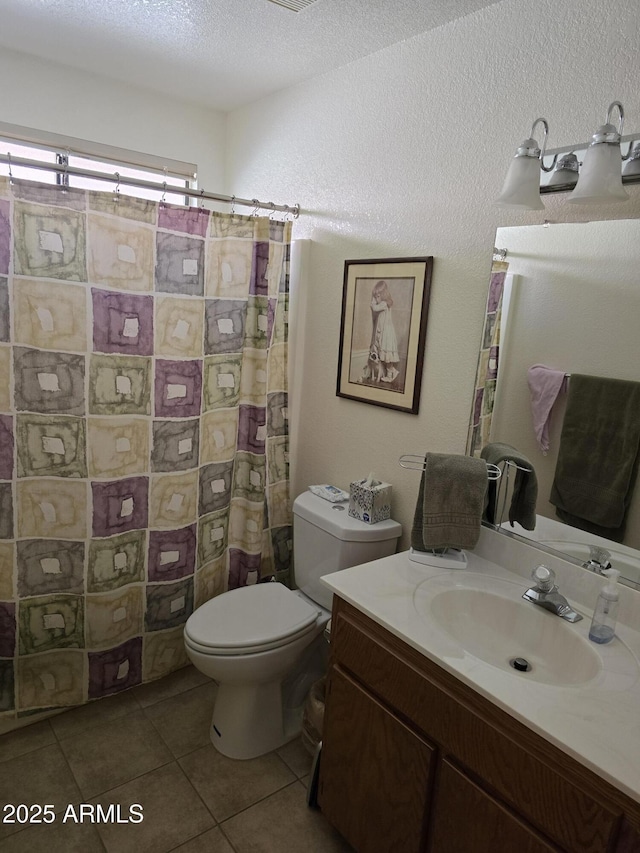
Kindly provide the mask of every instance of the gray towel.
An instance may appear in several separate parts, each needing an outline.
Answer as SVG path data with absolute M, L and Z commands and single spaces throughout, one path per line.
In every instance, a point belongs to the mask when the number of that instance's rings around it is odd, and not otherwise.
M 481 452 L 481 457 L 488 463 L 496 465 L 506 461 L 510 461 L 529 470 L 529 471 L 516 470 L 508 516 L 511 525 L 518 522 L 525 530 L 534 530 L 536 525 L 536 507 L 538 491 L 537 477 L 533 466 L 526 456 L 510 445 L 504 443 L 494 442 L 486 445 Z M 490 480 L 489 485 L 488 501 L 485 516 L 488 523 L 496 524 L 496 509 L 496 503 L 500 490 L 500 480 Z
M 556 507 L 556 513 L 563 521 L 617 541 L 623 538 L 627 512 L 631 499 L 638 466 L 640 443 L 640 383 L 630 381 L 572 374 L 561 435 L 559 452 L 550 500 Z
M 411 535 L 411 544 L 414 550 L 423 551 L 450 547 L 472 549 L 477 543 L 480 533 L 488 481 L 486 464 L 483 460 L 467 456 L 426 453 Z

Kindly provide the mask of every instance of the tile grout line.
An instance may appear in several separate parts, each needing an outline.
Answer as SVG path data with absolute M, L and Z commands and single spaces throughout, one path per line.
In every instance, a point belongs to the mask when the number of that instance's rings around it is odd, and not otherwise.
M 58 743 L 85 733 L 85 732 L 104 724 L 112 722 L 138 712 L 142 710 L 136 698 L 131 693 L 131 696 L 137 707 L 124 712 L 123 714 L 115 716 L 106 720 L 100 720 L 93 723 L 78 731 L 66 736 L 59 736 L 56 731 L 54 726 L 50 723 L 54 735 Z M 80 708 L 90 708 L 92 703 L 85 704 L 76 706 L 67 710 L 70 712 Z M 130 692 L 131 688 L 118 694 L 111 694 L 114 696 L 124 695 Z M 102 697 L 93 701 L 97 705 L 105 698 L 112 698 L 110 697 Z
M 140 778 L 146 774 L 172 763 L 176 763 L 182 772 L 184 772 L 178 763 L 179 759 L 184 757 L 192 752 L 204 747 L 201 746 L 197 747 L 193 750 L 183 756 L 175 756 L 171 747 L 166 741 L 152 719 L 145 712 L 145 708 L 139 707 L 124 714 L 106 721 L 110 723 L 119 720 L 123 720 L 132 715 L 142 712 L 143 717 L 151 726 L 170 756 L 169 760 L 163 762 L 153 769 L 145 771 L 124 781 L 113 787 L 87 797 L 87 800 L 103 796 L 123 785 Z M 62 738 L 56 735 L 55 730 L 53 733 L 56 738 L 57 744 L 72 775 L 74 781 L 79 790 L 81 797 L 85 797 L 78 780 L 69 762 L 62 746 L 62 742 L 72 740 L 79 735 L 83 735 L 87 732 L 105 722 L 101 721 L 72 735 Z M 198 688 L 195 687 L 174 695 L 179 696 Z M 212 813 L 212 817 L 217 825 L 218 821 Z M 139 704 L 136 698 L 136 703 Z
M 129 695 L 136 706 L 120 715 L 115 716 L 107 720 L 101 720 L 93 723 L 84 728 L 79 732 L 75 732 L 74 734 L 61 737 L 57 733 L 49 718 L 43 721 L 49 723 L 51 729 L 56 740 L 60 742 L 76 735 L 83 733 L 104 723 L 114 721 L 141 711 L 147 717 L 147 709 L 160 704 L 165 701 L 176 698 L 201 687 L 209 682 L 202 683 L 179 691 L 155 702 L 143 705 L 135 694 L 135 690 L 146 685 L 136 685 L 124 691 L 94 700 L 91 702 L 71 707 L 67 711 L 72 711 L 81 708 L 87 708 L 94 704 L 98 705 L 103 699 L 108 699 L 117 696 Z M 147 684 L 155 684 L 153 680 Z M 5 734 L 11 734 L 10 731 Z
M 133 714 L 140 713 L 136 710 L 130 714 L 126 714 L 106 721 L 102 721 L 95 725 L 85 728 L 80 731 L 58 739 L 58 745 L 62 748 L 63 744 L 74 740 L 79 737 L 84 736 L 94 729 L 98 728 L 102 725 L 123 721 Z
M 145 771 L 113 787 L 87 797 L 81 789 L 80 784 L 69 762 L 62 746 L 62 741 L 72 740 L 76 735 L 61 739 L 58 743 L 58 745 L 82 798 L 86 801 L 100 797 L 121 786 L 130 782 L 171 763 L 177 761 L 172 754 L 170 749 L 158 733 L 163 745 L 164 745 L 171 756 L 169 760 L 163 762 L 150 770 Z M 134 713 L 139 713 L 140 709 L 136 709 L 129 714 L 125 714 L 107 722 L 114 722 L 117 720 L 121 720 Z M 91 729 L 84 729 L 77 735 L 83 735 Z M 95 725 L 90 728 L 95 728 Z
M 171 746 L 163 736 L 162 732 L 155 723 L 153 719 L 145 716 L 146 718 L 151 725 L 163 744 L 171 754 L 174 761 L 178 762 L 180 760 L 209 745 L 210 741 L 204 744 L 201 744 L 180 755 L 175 755 Z
M 143 706 L 135 694 L 135 690 L 146 685 L 136 685 L 123 691 L 82 704 L 65 708 L 62 713 L 53 715 L 42 720 L 35 724 L 46 723 L 54 738 L 53 742 L 44 746 L 62 742 L 62 741 L 83 733 L 104 723 L 117 720 L 136 712 L 141 711 L 147 716 L 147 709 L 166 701 L 188 693 L 210 682 L 217 683 L 212 678 L 207 681 L 177 692 L 157 701 Z M 57 732 L 51 721 L 64 716 L 64 714 L 78 709 L 91 707 L 91 705 L 99 705 L 103 700 L 128 694 L 138 707 L 129 710 L 120 715 L 115 716 L 107 720 L 100 720 L 89 725 L 78 732 L 65 736 L 60 736 Z M 32 726 L 26 725 L 0 734 L 0 744 L 2 739 L 20 731 L 28 731 Z M 27 755 L 42 748 L 27 750 L 23 755 Z M 0 759 L 0 765 L 12 759 Z M 157 682 L 152 681 L 146 683 L 153 684 Z
M 84 797 L 76 777 L 59 742 L 57 740 L 56 742 L 47 744 L 37 749 L 36 749 L 24 754 L 33 755 L 38 752 L 48 748 L 52 746 L 56 746 L 61 754 L 64 761 L 81 798 Z M 19 834 L 19 833 L 31 827 L 26 823 L 22 828 L 3 837 L 7 839 Z M 106 848 L 98 832 L 97 834 L 101 845 L 105 853 L 107 853 Z M 61 811 L 55 810 L 56 819 L 63 812 Z M 82 799 L 78 800 L 78 804 L 83 801 Z M 62 808 L 65 808 L 70 804 L 68 803 Z M 15 756 L 15 758 L 19 758 L 23 756 Z M 3 762 L 1 762 L 0 767 Z
M 249 805 L 244 807 L 233 814 L 228 816 L 223 821 L 217 822 L 221 829 L 225 823 L 235 818 L 254 807 L 267 800 L 271 797 L 283 791 L 292 785 L 297 784 L 299 780 L 297 778 L 291 782 L 289 782 L 274 790 Z
M 227 833 L 224 829 L 222 825 L 220 823 L 219 827 L 221 832 L 223 836 L 227 841 L 229 845 L 235 853 L 239 853 L 238 849 L 232 842 Z
M 169 743 L 164 737 L 161 730 L 156 724 L 155 720 L 160 721 L 164 715 L 157 715 L 155 718 L 146 713 L 147 709 L 142 707 L 142 711 L 145 717 L 151 724 L 163 743 L 172 754 L 177 761 L 198 750 L 203 748 L 211 743 L 209 738 L 206 743 L 197 746 L 180 755 L 175 755 L 173 749 Z M 161 701 L 166 701 L 185 695 L 193 690 L 199 689 L 208 685 L 202 684 Z M 147 707 L 151 708 L 162 703 L 156 703 Z M 209 724 L 207 731 L 211 728 Z M 212 708 L 210 713 L 213 713 Z
M 146 775 L 176 762 L 176 759 L 172 756 L 168 761 L 164 761 L 155 767 L 147 770 L 123 781 L 116 785 L 103 791 L 86 797 L 86 801 L 98 799 L 123 786 L 139 779 Z M 82 794 L 83 798 L 86 795 Z
M 186 781 L 213 821 L 213 825 L 199 834 L 181 842 L 174 850 L 217 827 L 232 850 L 237 851 L 222 824 L 238 816 L 298 782 L 304 786 L 301 780 L 306 773 L 300 775 L 279 753 L 277 749 L 270 753 L 278 757 L 279 763 L 294 778 L 248 805 L 220 821 L 206 803 L 180 763 L 181 760 L 210 745 L 209 741 L 194 748 L 179 756 L 174 755 L 172 749 L 147 711 L 152 708 L 180 697 L 200 688 L 207 686 L 210 682 L 205 682 L 180 691 L 157 701 L 143 706 L 133 693 L 133 689 L 127 691 L 133 700 L 133 706 L 123 714 L 107 720 L 96 721 L 80 731 L 63 737 L 59 736 L 48 718 L 46 721 L 53 741 L 25 754 L 33 754 L 50 746 L 56 746 L 62 754 L 64 762 L 82 799 L 84 796 L 78 780 L 63 748 L 63 743 L 74 739 L 104 724 L 119 721 L 123 722 L 133 714 L 140 714 L 149 723 L 171 757 L 157 766 L 92 796 L 83 801 L 98 800 L 125 785 L 135 781 L 163 767 L 175 764 Z M 103 850 L 107 849 L 99 830 L 97 833 Z M 156 719 L 161 720 L 164 714 L 158 714 Z M 28 827 L 22 827 L 16 834 Z
M 288 765 L 284 758 L 279 754 L 277 750 L 273 750 L 273 754 L 277 756 L 284 765 L 296 778 L 298 780 L 301 778 L 293 768 Z
M 230 815 L 222 821 L 218 820 L 201 796 L 176 758 L 164 763 L 153 769 L 140 774 L 98 794 L 85 798 L 74 773 L 63 750 L 59 749 L 84 802 L 98 799 L 125 785 L 171 764 L 175 764 L 197 796 L 214 822 L 214 826 L 208 828 L 201 833 L 181 842 L 173 851 L 178 850 L 180 846 L 218 827 L 233 850 L 237 853 L 237 849 L 233 844 L 224 828 L 224 824 L 263 802 L 278 793 L 298 783 L 303 784 L 299 776 L 285 784 L 247 806 Z M 108 853 L 100 832 L 96 830 L 99 839 L 104 851 Z M 278 757 L 291 773 L 295 774 L 279 755 Z M 28 828 L 26 826 L 11 835 L 16 835 Z M 49 746 L 55 745 L 60 746 L 59 744 L 48 744 L 39 749 L 45 749 Z M 32 754 L 41 750 L 33 750 Z M 277 755 L 275 751 L 271 754 Z
M 75 783 L 83 802 L 85 801 L 85 797 L 82 791 L 78 780 L 68 760 L 59 740 L 58 741 L 58 747 L 63 756 L 64 760 Z M 108 853 L 107 849 L 98 830 L 96 828 L 96 834 L 105 853 Z M 55 731 L 53 735 L 57 737 Z
M 168 853 L 176 853 L 182 845 L 192 841 L 204 835 L 209 832 L 214 828 L 218 828 L 234 853 L 239 853 L 238 848 L 235 846 L 225 830 L 224 824 L 240 815 L 244 812 L 263 802 L 272 796 L 299 782 L 299 778 L 277 789 L 248 806 L 219 822 L 201 797 L 185 772 L 185 776 L 211 815 L 215 822 L 215 826 L 208 829 L 175 847 L 171 849 Z
M 295 778 L 287 782 L 271 791 L 248 805 L 229 815 L 222 820 L 219 820 L 200 795 L 196 787 L 185 770 L 180 764 L 181 760 L 196 752 L 207 748 L 210 744 L 206 744 L 195 749 L 176 760 L 182 771 L 191 785 L 193 787 L 218 826 L 222 827 L 223 823 L 241 814 L 249 809 L 288 787 L 301 781 L 301 777 L 296 774 L 277 753 L 275 750 L 266 755 L 276 755 L 285 767 Z
M 0 767 L 6 762 L 31 754 L 47 746 L 50 746 L 56 744 L 55 732 L 53 731 L 48 718 L 32 725 L 39 725 L 40 722 L 45 723 L 49 723 L 49 728 L 53 737 L 53 741 L 25 751 L 9 757 L 10 758 L 0 758 Z M 27 732 L 31 729 L 31 724 L 11 730 L 0 735 L 0 745 L 2 744 L 3 738 L 22 732 Z
M 309 755 L 309 768 L 301 775 L 292 767 L 287 763 L 285 759 L 281 756 L 277 750 L 275 751 L 278 756 L 285 764 L 292 773 L 300 780 L 306 776 L 310 773 L 313 756 Z
M 156 706 L 166 701 L 172 700 L 198 689 L 209 685 L 210 684 L 217 684 L 213 679 L 209 679 L 208 681 L 189 687 L 174 694 L 172 694 L 161 699 L 143 706 L 137 698 L 136 700 L 144 712 L 148 709 Z M 150 685 L 156 682 L 148 682 Z M 145 686 L 143 685 L 137 685 L 136 687 Z
M 229 845 L 234 853 L 240 853 L 231 842 L 225 833 L 223 832 L 220 824 L 216 823 L 216 825 L 189 839 L 172 848 L 166 853 L 179 853 L 180 848 L 187 844 L 189 844 L 194 841 L 210 832 L 214 829 L 219 829 L 223 838 Z
M 196 838 L 212 829 L 220 826 L 220 823 L 206 803 L 193 783 L 179 763 L 180 762 L 176 759 L 175 763 L 186 780 L 188 784 L 202 804 L 207 812 L 210 815 L 214 822 L 214 827 L 210 827 L 202 833 L 193 837 Z M 187 839 L 190 841 L 194 839 Z
M 92 800 L 96 800 L 109 794 L 126 785 L 160 769 L 165 768 L 174 763 L 182 773 L 186 776 L 175 758 L 174 759 L 124 782 L 90 798 Z M 180 846 L 189 842 L 198 837 L 204 833 L 200 833 L 197 835 L 182 841 L 174 848 L 166 853 L 171 853 L 175 850 L 178 850 Z M 98 829 L 97 831 L 106 853 L 110 853 L 107 848 Z M 216 818 L 211 815 L 214 821 L 214 826 L 203 831 L 207 832 L 219 825 L 216 820 Z M 186 779 L 192 789 L 194 788 L 187 776 Z M 210 815 L 210 810 L 206 808 L 206 804 L 203 804 Z M 197 796 L 199 796 L 198 792 L 194 790 Z

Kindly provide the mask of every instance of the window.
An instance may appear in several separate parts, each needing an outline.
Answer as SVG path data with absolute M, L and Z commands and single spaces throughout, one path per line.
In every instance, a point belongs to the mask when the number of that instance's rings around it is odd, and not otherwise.
M 113 176 L 117 172 L 121 178 L 120 191 L 127 195 L 159 201 L 163 196 L 167 203 L 186 205 L 197 202 L 178 191 L 171 192 L 169 188 L 181 188 L 192 189 L 196 187 L 195 178 L 187 174 L 179 175 L 152 168 L 128 165 L 121 160 L 101 158 L 97 156 L 81 156 L 65 148 L 28 145 L 0 135 L 0 153 L 16 158 L 62 165 L 66 163 L 72 168 L 107 174 Z M 51 184 L 63 184 L 68 186 L 104 192 L 115 191 L 117 183 L 114 177 L 111 182 L 89 176 L 85 177 L 0 162 L 0 175 L 11 175 L 16 179 L 22 179 Z M 160 184 L 166 183 L 167 191 L 133 186 L 126 184 L 126 178 L 140 179 Z M 143 155 L 130 153 L 138 159 Z
M 0 144 L 2 148 L 2 153 L 9 153 L 13 157 L 24 159 L 39 160 L 51 163 L 56 163 L 56 152 L 21 145 L 9 140 L 0 139 Z M 38 181 L 52 184 L 56 184 L 56 173 L 44 171 L 9 164 L 2 162 L 0 166 L 0 175 L 9 175 L 10 171 L 14 178 Z

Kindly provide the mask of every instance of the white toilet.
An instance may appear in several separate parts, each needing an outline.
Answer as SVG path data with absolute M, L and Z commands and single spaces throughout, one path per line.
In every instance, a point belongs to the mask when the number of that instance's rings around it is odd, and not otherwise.
M 300 732 L 303 705 L 310 685 L 324 673 L 327 658 L 326 645 L 322 633 L 330 617 L 332 594 L 320 584 L 320 576 L 393 554 L 402 526 L 391 519 L 370 525 L 348 516 L 346 505 L 327 502 L 308 491 L 298 497 L 293 505 L 295 578 L 298 589 L 293 591 L 278 583 L 263 583 L 231 590 L 203 604 L 187 620 L 184 631 L 186 651 L 195 667 L 219 683 L 211 728 L 211 741 L 222 754 L 237 759 L 249 759 L 277 749 Z

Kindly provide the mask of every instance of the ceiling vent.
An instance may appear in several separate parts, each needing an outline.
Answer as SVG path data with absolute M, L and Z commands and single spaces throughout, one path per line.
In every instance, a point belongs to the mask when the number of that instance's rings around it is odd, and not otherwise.
M 299 12 L 312 5 L 318 1 L 316 0 L 268 0 L 271 2 L 295 12 Z

